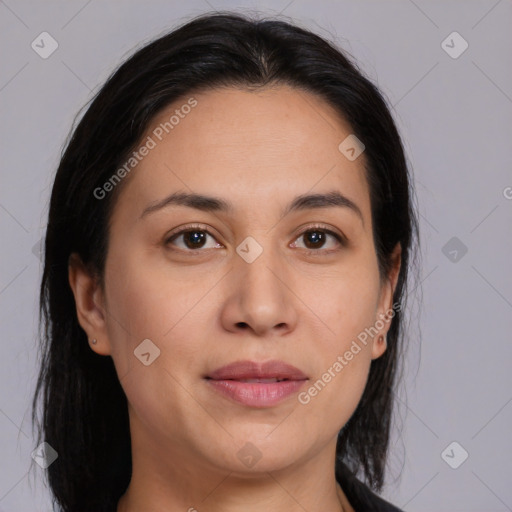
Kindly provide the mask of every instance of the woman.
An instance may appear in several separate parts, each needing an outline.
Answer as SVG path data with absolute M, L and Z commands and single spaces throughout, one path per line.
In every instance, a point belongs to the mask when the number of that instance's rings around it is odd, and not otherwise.
M 45 441 L 58 455 L 48 468 L 48 480 L 57 505 L 64 511 L 265 510 L 398 511 L 373 492 L 382 489 L 399 358 L 402 352 L 402 314 L 411 255 L 417 244 L 417 222 L 411 199 L 411 185 L 400 136 L 380 92 L 338 48 L 307 30 L 276 20 L 254 20 L 227 12 L 201 16 L 140 49 L 109 78 L 76 126 L 58 168 L 51 196 L 40 301 L 43 322 L 42 363 L 33 404 L 34 422 L 38 397 L 44 395 L 38 441 Z

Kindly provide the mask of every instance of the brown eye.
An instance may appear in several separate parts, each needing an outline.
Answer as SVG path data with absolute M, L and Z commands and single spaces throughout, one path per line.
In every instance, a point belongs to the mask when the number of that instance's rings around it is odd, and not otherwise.
M 323 228 L 310 228 L 301 233 L 297 240 L 303 240 L 303 248 L 312 253 L 325 251 L 330 252 L 337 249 L 344 244 L 343 238 L 338 234 L 330 230 Z M 329 240 L 333 240 L 334 238 L 334 242 L 331 241 L 331 247 L 325 247 L 326 244 L 329 245 Z M 293 246 L 301 248 L 295 241 Z
M 306 247 L 310 249 L 317 249 L 322 247 L 325 243 L 327 237 L 327 233 L 317 230 L 312 231 L 308 231 L 302 235 L 304 238 Z
M 188 252 L 205 248 L 214 248 L 219 246 L 221 244 L 215 243 L 209 247 L 206 244 L 209 237 L 215 240 L 211 234 L 207 230 L 200 228 L 193 228 L 189 227 L 171 235 L 166 241 L 166 245 L 174 245 L 180 249 Z M 176 243 L 176 241 L 180 242 L 182 243 Z

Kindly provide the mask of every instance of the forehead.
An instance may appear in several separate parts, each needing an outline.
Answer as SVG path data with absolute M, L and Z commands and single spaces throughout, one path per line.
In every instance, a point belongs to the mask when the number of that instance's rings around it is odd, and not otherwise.
M 139 213 L 150 203 L 176 191 L 201 193 L 228 198 L 235 208 L 243 209 L 249 199 L 253 205 L 255 198 L 272 204 L 288 202 L 286 196 L 292 198 L 307 192 L 318 193 L 329 190 L 338 190 L 358 203 L 365 216 L 369 211 L 369 202 L 364 166 L 364 153 L 354 161 L 347 159 L 339 150 L 339 144 L 352 133 L 349 124 L 325 101 L 312 93 L 286 86 L 277 86 L 255 92 L 241 89 L 225 88 L 193 93 L 174 102 L 158 114 L 151 122 L 141 142 L 152 147 L 134 168 L 120 199 Z

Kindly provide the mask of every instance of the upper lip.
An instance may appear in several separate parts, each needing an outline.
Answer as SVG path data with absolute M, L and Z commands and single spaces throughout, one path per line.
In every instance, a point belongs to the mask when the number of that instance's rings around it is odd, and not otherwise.
M 259 362 L 244 360 L 242 361 L 237 361 L 217 369 L 207 375 L 206 377 L 215 380 L 225 380 L 260 379 L 272 378 L 292 380 L 305 380 L 309 378 L 297 368 L 282 361 L 276 360 L 272 360 L 265 362 Z

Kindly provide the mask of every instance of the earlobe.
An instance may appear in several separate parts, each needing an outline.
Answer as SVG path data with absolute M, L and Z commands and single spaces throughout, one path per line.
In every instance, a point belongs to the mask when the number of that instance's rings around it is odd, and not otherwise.
M 110 355 L 110 345 L 108 341 L 105 310 L 103 305 L 104 301 L 101 288 L 96 277 L 88 270 L 76 253 L 70 255 L 68 263 L 68 278 L 75 300 L 78 321 L 80 325 L 84 330 L 94 351 L 99 354 L 104 355 Z
M 386 350 L 387 348 L 387 338 L 385 334 L 382 334 L 378 336 L 376 341 L 374 341 L 372 348 L 372 359 L 376 359 L 382 356 Z

